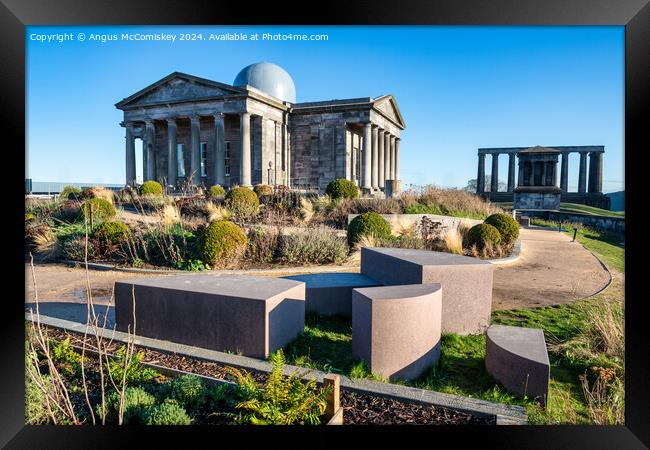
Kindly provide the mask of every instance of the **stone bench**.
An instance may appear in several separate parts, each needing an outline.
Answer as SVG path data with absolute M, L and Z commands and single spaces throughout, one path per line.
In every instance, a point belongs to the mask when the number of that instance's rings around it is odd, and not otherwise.
M 361 252 L 361 272 L 385 285 L 396 285 L 430 283 L 440 283 L 443 289 L 442 312 L 442 333 L 455 333 L 463 335 L 483 333 L 489 325 L 491 313 L 493 274 L 493 265 L 487 261 L 476 258 L 435 251 L 392 248 L 374 248 L 362 247 Z
M 514 394 L 521 396 L 525 395 L 546 405 L 548 394 L 550 367 L 544 334 L 541 329 L 496 325 L 491 325 L 486 332 L 486 353 L 485 362 L 486 370 L 498 381 Z
M 429 368 L 437 363 L 440 354 L 442 290 L 439 284 L 392 286 L 353 289 L 352 306 L 352 344 L 353 356 L 366 362 L 371 372 L 390 379 L 413 379 L 419 377 Z
M 352 292 L 353 288 L 382 286 L 378 282 L 360 273 L 321 273 L 319 274 L 309 274 L 289 276 L 283 277 L 291 280 L 304 282 L 306 286 L 305 309 L 307 313 L 314 313 L 322 315 L 338 315 L 351 316 L 352 310 Z
M 252 357 L 265 358 L 273 351 L 286 345 L 304 330 L 305 300 L 305 283 L 277 278 L 228 275 L 180 275 L 119 281 L 115 283 L 115 314 L 117 330 L 126 332 L 133 320 L 132 290 L 135 294 L 136 335 L 169 341 L 221 351 L 227 351 Z

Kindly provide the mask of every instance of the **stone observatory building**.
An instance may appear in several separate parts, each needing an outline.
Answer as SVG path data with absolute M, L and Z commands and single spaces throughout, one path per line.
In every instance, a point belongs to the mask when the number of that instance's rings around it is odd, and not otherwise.
M 246 67 L 237 74 L 232 85 L 175 72 L 115 104 L 124 114 L 123 126 L 126 134 L 126 184 L 134 184 L 136 179 L 135 139 L 143 141 L 143 180 L 157 180 L 166 186 L 178 187 L 189 183 L 193 185 L 252 186 L 258 184 L 282 185 L 297 189 L 323 191 L 332 179 L 345 178 L 354 181 L 365 195 L 391 195 L 399 190 L 400 134 L 405 124 L 393 95 L 298 103 L 293 79 L 283 68 L 268 62 L 259 62 Z

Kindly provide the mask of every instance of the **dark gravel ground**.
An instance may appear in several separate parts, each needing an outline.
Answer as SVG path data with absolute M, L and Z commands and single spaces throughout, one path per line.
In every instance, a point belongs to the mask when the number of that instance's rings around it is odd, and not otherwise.
M 431 425 L 495 425 L 495 419 L 474 416 L 470 414 L 450 409 L 400 401 L 372 395 L 357 393 L 341 389 L 341 405 L 344 409 L 344 424 L 355 425 L 391 425 L 396 424 Z M 222 380 L 232 380 L 226 373 L 226 366 L 216 363 L 174 354 L 170 354 L 136 346 L 136 351 L 142 351 L 144 355 L 142 362 L 185 371 Z M 54 328 L 48 328 L 48 334 L 55 339 L 64 339 L 70 335 L 72 345 L 81 345 L 83 341 L 83 335 Z M 195 418 L 195 424 L 228 424 L 232 421 L 226 416 L 209 416 L 205 414 L 198 414 Z M 266 373 L 250 371 L 254 379 L 259 382 L 265 381 L 267 377 Z M 117 350 L 123 343 L 115 342 L 108 348 L 111 353 Z M 90 349 L 95 340 L 88 337 L 88 344 Z

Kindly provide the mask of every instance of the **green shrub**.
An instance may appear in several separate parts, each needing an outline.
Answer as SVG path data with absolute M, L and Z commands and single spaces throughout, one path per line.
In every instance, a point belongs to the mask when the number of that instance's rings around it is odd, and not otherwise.
M 359 190 L 355 183 L 349 180 L 343 178 L 339 178 L 331 181 L 328 185 L 326 189 L 325 193 L 333 199 L 347 198 L 354 199 L 359 197 Z
M 36 373 L 36 353 L 31 350 L 29 346 L 29 341 L 25 341 L 25 423 L 29 425 L 38 425 L 52 422 L 47 406 L 46 396 L 38 385 L 28 373 Z M 43 387 L 48 391 L 53 388 L 52 380 L 50 375 L 43 375 L 42 379 L 44 383 Z M 59 416 L 58 411 L 54 409 L 55 416 Z
M 348 242 L 351 246 L 357 243 L 362 236 L 372 236 L 379 239 L 388 238 L 391 236 L 391 228 L 388 222 L 380 215 L 374 212 L 366 212 L 355 217 L 348 226 L 347 231 Z
M 203 404 L 205 397 L 205 391 L 202 380 L 198 377 L 193 375 L 183 375 L 173 379 L 169 384 L 169 397 L 178 401 L 186 410 L 196 410 Z
M 74 261 L 85 261 L 86 257 L 86 241 L 85 237 L 80 236 L 62 240 L 59 236 L 59 241 L 63 243 L 61 245 L 63 257 L 66 259 Z M 96 250 L 92 240 L 88 240 L 88 248 L 87 252 L 88 260 L 93 260 L 96 256 Z
M 122 381 L 124 377 L 127 384 L 147 382 L 152 380 L 159 375 L 157 371 L 148 367 L 142 367 L 141 362 L 144 355 L 144 351 L 134 352 L 130 358 L 125 377 L 126 357 L 126 346 L 123 345 L 116 351 L 114 359 L 109 359 L 108 366 L 109 372 L 115 383 L 119 385 Z
M 254 187 L 254 191 L 257 196 L 259 197 L 273 194 L 273 187 L 269 185 L 263 184 L 259 184 Z
M 161 184 L 156 181 L 150 180 L 144 182 L 139 189 L 139 195 L 163 196 L 163 188 Z
M 110 189 L 102 187 L 97 186 L 95 187 L 84 188 L 79 195 L 79 198 L 85 200 L 96 198 L 100 198 L 104 199 L 113 205 L 115 198 L 114 192 Z
M 140 387 L 126 386 L 124 394 L 123 424 L 144 424 L 145 413 L 149 408 L 154 407 L 156 401 L 154 396 Z M 120 392 L 114 390 L 106 397 L 106 421 L 112 423 L 118 423 L 120 403 Z M 95 409 L 97 416 L 101 418 L 101 403 L 98 403 Z
M 280 235 L 278 241 L 278 258 L 281 262 L 293 264 L 315 264 L 338 263 L 342 262 L 347 256 L 349 250 L 345 238 L 340 238 L 325 229 L 317 228 L 308 231 L 287 235 Z
M 495 213 L 485 219 L 484 223 L 494 226 L 500 233 L 503 243 L 509 244 L 515 241 L 519 235 L 519 225 L 514 218 L 507 214 L 501 213 Z
M 129 227 L 124 223 L 117 221 L 106 221 L 94 229 L 93 233 L 94 237 L 98 239 L 103 243 L 118 244 L 124 242 L 131 234 Z
M 242 187 L 236 187 L 230 190 L 229 190 L 225 197 L 225 206 L 234 214 L 236 218 L 243 220 L 250 219 L 256 216 L 259 211 L 259 199 L 253 190 Z
M 80 364 L 82 359 L 81 355 L 75 351 L 70 341 L 70 335 L 66 339 L 59 341 L 53 339 L 47 341 L 50 348 L 52 359 L 57 362 L 59 371 L 64 375 L 71 377 L 75 375 L 80 368 Z
M 230 221 L 220 220 L 211 222 L 206 228 L 201 235 L 199 245 L 202 260 L 213 266 L 226 266 L 230 261 L 234 263 L 242 257 L 247 247 L 247 236 L 243 229 Z
M 84 201 L 83 205 L 80 212 L 80 219 L 83 220 L 85 214 L 88 218 L 89 223 L 92 215 L 93 222 L 106 220 L 116 216 L 116 211 L 113 205 L 105 199 L 101 198 L 92 198 Z
M 216 198 L 217 197 L 221 197 L 225 195 L 225 189 L 220 185 L 217 184 L 212 186 L 208 189 L 208 197 Z
M 143 423 L 147 425 L 191 425 L 191 420 L 184 408 L 175 401 L 171 400 L 172 401 L 166 401 L 159 405 L 151 406 L 145 409 L 143 413 Z
M 482 223 L 474 226 L 469 230 L 467 238 L 469 247 L 475 245 L 479 250 L 483 249 L 487 246 L 491 246 L 493 248 L 497 247 L 501 241 L 501 236 L 498 230 L 493 225 Z
M 25 213 L 25 222 L 29 222 L 34 220 L 35 218 L 35 216 L 33 214 L 29 213 Z
M 80 197 L 82 190 L 74 186 L 69 185 L 64 187 L 62 191 L 60 192 L 59 197 L 60 199 L 69 200 L 78 200 Z

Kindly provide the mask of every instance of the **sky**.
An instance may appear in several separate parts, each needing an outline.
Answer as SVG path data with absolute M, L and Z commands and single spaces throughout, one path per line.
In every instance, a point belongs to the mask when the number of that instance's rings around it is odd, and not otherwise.
M 624 28 L 619 26 L 533 27 L 462 26 L 312 26 L 308 27 L 244 26 L 127 26 L 28 26 L 26 30 L 27 118 L 26 176 L 38 182 L 125 183 L 125 132 L 121 125 L 122 113 L 114 104 L 176 70 L 231 85 L 239 70 L 252 63 L 266 60 L 284 67 L 295 81 L 298 102 L 393 95 L 407 125 L 402 133 L 400 170 L 404 185 L 462 187 L 477 174 L 477 148 L 535 146 L 604 145 L 603 192 L 624 190 Z M 175 36 L 175 41 L 130 40 L 122 35 L 163 33 Z M 572 155 L 569 162 L 569 190 L 577 190 L 579 155 Z M 320 40 L 265 40 L 265 35 L 326 35 Z M 218 36 L 227 33 L 245 35 L 247 40 L 210 40 L 210 35 Z M 507 181 L 507 156 L 499 159 L 500 180 Z M 491 161 L 486 158 L 486 171 L 489 176 Z

